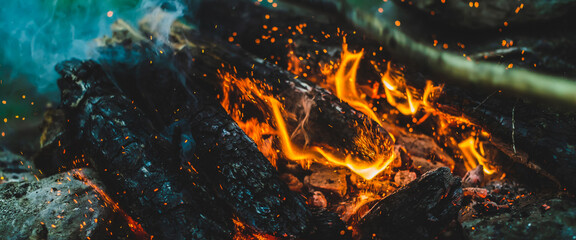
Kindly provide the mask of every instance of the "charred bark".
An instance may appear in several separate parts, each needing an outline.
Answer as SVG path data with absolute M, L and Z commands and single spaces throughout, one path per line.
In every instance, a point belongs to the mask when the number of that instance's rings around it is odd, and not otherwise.
M 189 78 L 173 65 L 174 58 L 170 50 L 164 49 L 165 54 L 156 54 L 155 49 L 145 47 L 141 49 L 132 51 L 121 48 L 102 49 L 103 56 L 113 56 L 119 51 L 125 51 L 122 56 L 129 56 L 127 62 L 113 62 L 102 60 L 108 71 L 127 94 L 136 100 L 136 104 L 151 111 L 145 111 L 150 119 L 157 119 L 157 124 L 164 128 L 164 132 L 172 135 L 172 143 L 180 148 L 180 157 L 208 179 L 212 188 L 225 203 L 234 210 L 238 218 L 258 231 L 277 236 L 292 237 L 301 236 L 308 228 L 310 214 L 303 199 L 295 193 L 290 192 L 286 185 L 281 181 L 277 172 L 252 141 L 229 116 L 207 89 L 202 88 L 196 77 Z M 185 143 L 191 140 L 189 136 L 194 136 L 196 150 L 192 152 Z M 151 66 L 149 60 L 158 64 Z
M 206 187 L 200 176 L 191 169 L 189 175 L 185 170 L 179 170 L 180 162 L 169 142 L 160 134 L 144 116 L 143 112 L 134 106 L 132 101 L 122 95 L 105 74 L 101 67 L 93 61 L 82 62 L 77 59 L 57 65 L 57 70 L 62 76 L 58 82 L 62 95 L 62 106 L 70 122 L 67 127 L 75 133 L 76 140 L 82 142 L 87 155 L 94 159 L 94 164 L 100 173 L 111 194 L 128 213 L 138 219 L 148 233 L 163 239 L 221 239 L 230 238 L 233 232 L 232 215 Z
M 460 179 L 453 177 L 448 168 L 440 168 L 436 170 L 428 172 L 395 193 L 379 201 L 359 222 L 359 231 L 361 235 L 361 239 L 432 239 L 438 235 L 449 223 L 457 218 L 460 207 L 462 194 L 462 190 L 460 186 Z

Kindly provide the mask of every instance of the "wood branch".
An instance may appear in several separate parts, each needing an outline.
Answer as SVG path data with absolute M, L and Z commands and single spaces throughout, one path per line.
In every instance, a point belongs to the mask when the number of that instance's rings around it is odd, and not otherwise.
M 514 0 L 484 1 L 473 2 L 472 8 L 468 1 L 446 1 L 441 3 L 437 1 L 431 0 L 416 1 L 411 4 L 399 0 L 395 0 L 395 2 L 418 10 L 422 13 L 427 14 L 434 11 L 434 16 L 441 18 L 444 23 L 472 29 L 489 28 L 497 28 L 503 26 L 504 22 L 517 25 L 535 23 L 562 17 L 572 13 L 576 7 L 576 1 L 570 0 L 527 0 L 520 2 Z
M 238 218 L 258 231 L 277 236 L 299 237 L 307 230 L 310 214 L 303 199 L 290 191 L 280 179 L 277 172 L 271 164 L 257 148 L 255 144 L 229 116 L 207 89 L 202 88 L 196 77 L 188 78 L 174 65 L 175 57 L 169 49 L 163 49 L 164 54 L 157 56 L 158 50 L 152 47 L 136 48 L 129 50 L 120 46 L 100 49 L 103 57 L 101 60 L 107 71 L 124 91 L 143 109 L 148 109 L 146 113 L 149 119 L 157 119 L 156 124 L 172 137 L 172 144 L 179 147 L 180 156 L 186 164 L 190 164 L 210 181 L 210 185 L 222 200 L 231 207 Z M 186 142 L 191 140 L 190 135 L 195 143 L 195 151 L 187 150 Z M 113 58 L 120 52 L 125 58 Z M 158 64 L 150 65 L 150 60 Z
M 410 38 L 390 22 L 377 16 L 378 4 L 361 3 L 343 0 L 339 1 L 333 0 L 286 0 L 301 4 L 320 13 L 331 15 L 336 19 L 345 19 L 376 40 L 380 41 L 393 58 L 398 60 L 423 72 L 428 73 L 439 79 L 447 80 L 459 84 L 472 84 L 480 87 L 514 92 L 522 96 L 533 97 L 571 106 L 576 105 L 576 82 L 556 76 L 542 74 L 522 69 L 507 69 L 503 66 L 491 63 L 474 61 L 454 54 L 429 47 Z M 329 12 L 325 9 L 335 9 L 336 11 Z
M 160 134 L 144 116 L 143 112 L 134 106 L 131 100 L 121 95 L 120 92 L 108 78 L 100 66 L 92 61 L 82 62 L 77 59 L 57 65 L 57 70 L 62 76 L 58 82 L 62 95 L 62 106 L 70 120 L 68 128 L 75 133 L 76 141 L 82 142 L 88 157 L 93 158 L 97 169 L 100 173 L 103 181 L 109 188 L 111 194 L 128 213 L 139 220 L 148 233 L 163 239 L 223 239 L 232 237 L 233 230 L 231 213 L 206 187 L 199 175 L 191 169 L 189 174 L 180 169 L 180 160 L 168 141 Z
M 418 179 L 412 182 L 401 189 L 376 203 L 364 217 L 359 221 L 359 231 L 361 235 L 361 239 L 434 239 L 449 223 L 457 218 L 460 207 L 462 194 L 462 190 L 460 186 L 460 179 L 453 177 L 448 168 L 441 168 L 426 173 Z

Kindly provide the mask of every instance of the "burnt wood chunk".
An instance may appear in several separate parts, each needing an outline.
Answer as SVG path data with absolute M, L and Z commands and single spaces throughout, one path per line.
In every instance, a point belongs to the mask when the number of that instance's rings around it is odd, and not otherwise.
M 88 157 L 93 159 L 103 181 L 108 187 L 110 195 L 150 234 L 160 239 L 230 239 L 233 233 L 232 214 L 215 197 L 207 188 L 198 174 L 193 171 L 179 170 L 180 162 L 169 142 L 153 128 L 151 123 L 137 107 L 116 88 L 98 64 L 92 61 L 73 60 L 57 65 L 57 71 L 63 76 L 57 81 L 61 91 L 62 106 L 69 120 L 68 128 L 74 132 L 77 141 L 82 142 Z
M 456 219 L 461 205 L 462 190 L 460 184 L 460 179 L 453 176 L 448 168 L 443 167 L 426 173 L 416 180 L 407 185 L 393 194 L 379 201 L 359 222 L 359 231 L 361 235 L 361 239 L 433 239 L 452 221 Z
M 220 105 L 208 89 L 204 89 L 196 79 L 185 75 L 172 64 L 174 60 L 170 50 L 165 50 L 165 55 L 155 55 L 153 50 L 145 48 L 136 51 L 122 50 L 126 56 L 146 56 L 138 58 L 127 57 L 135 61 L 122 65 L 127 68 L 118 68 L 118 62 L 107 62 L 103 64 L 115 79 L 119 86 L 134 99 L 140 99 L 136 104 L 152 110 L 146 112 L 150 119 L 158 119 L 159 124 L 166 128 L 165 132 L 180 132 L 180 141 L 173 138 L 172 142 L 180 146 L 180 154 L 185 163 L 191 165 L 209 180 L 211 187 L 226 204 L 234 210 L 234 214 L 243 222 L 266 234 L 283 237 L 299 237 L 307 230 L 310 214 L 302 197 L 290 191 L 285 183 L 281 181 L 278 172 L 258 149 L 253 140 L 249 138 Z M 188 135 L 194 136 L 196 148 L 193 154 L 182 146 Z M 110 54 L 119 49 L 109 48 Z M 150 59 L 159 64 L 149 65 Z M 107 50 L 101 49 L 105 55 Z

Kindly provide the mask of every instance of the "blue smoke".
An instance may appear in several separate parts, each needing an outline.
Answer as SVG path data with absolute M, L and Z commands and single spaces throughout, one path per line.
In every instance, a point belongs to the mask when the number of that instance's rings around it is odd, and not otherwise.
M 72 58 L 86 59 L 95 55 L 95 45 L 94 39 L 105 35 L 110 36 L 110 25 L 120 17 L 135 27 L 140 18 L 166 2 L 161 0 L 4 0 L 0 9 L 0 76 L 5 82 L 27 80 L 37 91 L 51 95 L 53 99 L 57 98 L 57 88 L 56 84 L 57 74 L 54 70 L 54 66 L 59 62 Z

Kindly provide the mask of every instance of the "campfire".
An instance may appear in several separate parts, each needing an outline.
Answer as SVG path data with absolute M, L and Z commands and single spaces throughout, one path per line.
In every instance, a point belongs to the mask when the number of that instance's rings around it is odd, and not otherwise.
M 575 126 L 572 112 L 564 113 L 539 101 L 541 97 L 574 107 L 574 82 L 548 74 L 555 71 L 556 64 L 539 72 L 521 70 L 541 60 L 525 46 L 515 47 L 525 36 L 503 41 L 496 50 L 476 38 L 462 40 L 450 34 L 413 33 L 406 25 L 428 20 L 419 15 L 391 20 L 381 14 L 422 11 L 443 21 L 451 10 L 414 2 L 386 1 L 367 7 L 352 1 L 229 1 L 211 0 L 189 5 L 198 13 L 177 18 L 172 5 L 155 8 L 135 26 L 119 18 L 111 27 L 113 34 L 95 40 L 98 47 L 93 59 L 73 59 L 57 64 L 60 104 L 45 111 L 39 148 L 25 157 L 2 152 L 0 170 L 17 168 L 15 177 L 1 175 L 0 222 L 11 222 L 2 228 L 6 237 L 42 239 L 426 239 L 563 238 L 574 235 L 574 161 Z M 489 19 L 484 22 L 461 22 L 449 27 L 493 26 Z M 469 8 L 495 7 L 485 2 L 470 2 Z M 8 206 L 14 206 L 18 214 L 8 217 Z M 423 35 L 428 44 L 413 39 Z M 532 88 L 517 84 L 525 80 Z M 510 17 L 510 22 L 528 20 Z M 512 8 L 517 14 L 525 7 Z

